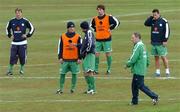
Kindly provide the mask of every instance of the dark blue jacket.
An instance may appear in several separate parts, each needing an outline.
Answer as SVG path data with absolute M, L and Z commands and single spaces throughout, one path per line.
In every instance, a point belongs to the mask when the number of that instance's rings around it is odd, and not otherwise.
M 95 38 L 93 32 L 90 30 L 89 30 L 85 32 L 85 35 L 82 43 L 81 50 L 81 55 L 82 57 L 80 58 L 84 58 L 88 53 L 92 53 L 95 54 Z
M 7 23 L 6 32 L 7 35 L 10 39 L 12 35 L 11 32 L 12 29 L 13 37 L 14 37 L 13 42 L 20 42 L 26 40 L 26 38 L 23 38 L 22 35 L 25 34 L 26 34 L 26 29 L 29 29 L 29 31 L 26 36 L 29 37 L 31 37 L 34 31 L 34 28 L 32 24 L 27 19 L 23 18 L 19 19 L 14 18 L 12 19 Z
M 151 27 L 151 44 L 154 45 L 161 45 L 164 43 L 162 42 L 167 42 L 168 39 L 170 34 L 170 30 L 168 22 L 165 18 L 161 18 L 161 17 L 158 19 L 156 20 L 155 21 L 151 15 L 149 18 L 148 17 L 144 24 L 146 26 Z

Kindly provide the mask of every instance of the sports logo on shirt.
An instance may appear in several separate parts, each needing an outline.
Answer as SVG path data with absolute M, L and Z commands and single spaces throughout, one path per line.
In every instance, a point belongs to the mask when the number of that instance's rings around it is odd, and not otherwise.
M 156 27 L 154 27 L 154 31 L 158 31 L 158 28 Z
M 151 32 L 155 34 L 159 34 L 159 32 L 157 27 L 154 27 L 154 30 Z
M 16 26 L 14 33 L 21 33 L 21 30 L 19 26 Z
M 20 31 L 20 27 L 18 25 L 16 28 L 16 31 Z

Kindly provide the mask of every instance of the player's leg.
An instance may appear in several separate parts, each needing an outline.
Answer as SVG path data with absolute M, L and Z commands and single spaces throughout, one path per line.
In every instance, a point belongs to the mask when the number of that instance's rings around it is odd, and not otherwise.
M 102 42 L 100 42 L 96 41 L 96 50 L 95 57 L 96 55 L 95 60 L 95 73 L 98 74 L 98 71 L 99 67 L 98 69 L 99 65 L 99 59 L 100 53 L 102 50 Z
M 91 88 L 91 86 L 90 79 L 87 73 L 85 72 L 84 71 L 84 75 L 87 86 L 87 91 L 84 92 L 86 95 L 88 90 L 89 92 Z
M 95 58 L 94 54 L 91 53 L 87 55 L 88 65 L 88 72 L 87 72 L 90 80 L 91 88 L 91 92 L 92 90 L 91 94 L 94 94 L 96 90 L 95 79 L 94 75 L 95 65 L 94 67 Z
M 162 60 L 165 68 L 166 76 L 168 76 L 169 78 L 170 74 L 168 62 L 168 60 L 166 56 L 167 56 L 168 52 L 167 53 L 167 48 L 165 46 L 161 45 L 159 48 L 159 50 L 161 57 Z
M 164 64 L 164 66 L 166 70 L 166 76 L 168 76 L 169 78 L 170 74 L 168 62 L 168 60 L 166 56 L 163 56 L 161 57 Z
M 137 105 L 138 103 L 139 89 L 138 90 L 137 80 L 138 80 L 136 76 L 137 75 L 133 75 L 132 83 L 131 84 L 132 98 L 131 105 Z
M 155 76 L 160 76 L 160 64 L 159 60 L 160 62 L 159 57 L 158 46 L 154 45 L 152 45 L 151 54 L 154 55 L 155 63 L 155 67 L 156 71 L 155 72 Z
M 95 65 L 96 69 L 95 67 L 95 73 L 98 74 L 99 72 L 98 73 L 99 67 L 99 59 L 100 53 L 98 52 L 96 52 Z
M 86 95 L 88 90 L 89 91 L 91 89 L 91 85 L 90 78 L 87 72 L 88 72 L 88 61 L 87 56 L 86 56 L 83 61 L 82 66 L 84 73 L 83 71 L 85 79 L 87 86 L 87 91 L 84 92 Z M 95 65 L 95 62 L 94 63 Z
M 70 92 L 73 93 L 74 93 L 76 87 L 77 79 L 77 75 L 79 72 L 79 64 L 76 63 L 78 62 L 70 62 L 70 70 L 72 73 L 71 85 L 71 89 Z
M 89 93 L 94 94 L 96 90 L 95 83 L 94 73 L 95 67 L 94 62 L 95 64 L 95 55 L 91 53 L 87 55 L 86 56 L 83 62 L 83 69 L 85 73 L 85 79 L 88 81 L 86 81 L 88 85 L 88 89 L 87 93 Z
M 64 89 L 65 79 L 65 74 L 69 71 L 68 67 L 69 69 L 69 63 L 67 62 L 63 62 L 61 65 L 60 70 L 59 68 L 60 75 L 59 84 L 59 88 L 56 93 L 58 94 L 62 94 Z
M 24 74 L 24 66 L 26 62 L 27 56 L 27 45 L 20 45 L 19 48 L 18 52 L 20 63 L 20 68 L 19 72 L 20 74 Z
M 107 75 L 109 75 L 111 71 L 112 59 L 112 54 L 111 56 L 112 48 L 112 44 L 111 43 L 113 42 L 109 41 L 106 41 L 108 42 L 104 42 L 104 47 L 103 45 L 104 49 L 105 53 L 106 52 L 107 66 L 107 72 L 106 70 Z
M 160 63 L 159 56 L 154 56 L 155 58 L 155 66 L 156 70 L 155 74 L 156 76 L 160 76 Z
M 90 91 L 93 91 L 90 93 L 94 94 L 95 90 L 96 92 L 95 79 L 93 71 L 89 71 L 88 74 L 90 82 L 91 87 Z
M 156 94 L 147 87 L 144 83 L 144 76 L 137 76 L 139 77 L 138 84 L 138 88 L 152 99 L 158 101 L 158 95 Z M 153 103 L 154 103 L 154 102 L 153 101 Z M 156 101 L 156 103 L 157 103 L 157 102 Z
M 111 52 L 106 52 L 107 65 L 107 70 L 106 74 L 109 75 L 110 75 L 111 71 L 112 59 Z
M 17 64 L 18 58 L 17 52 L 18 50 L 18 46 L 14 45 L 11 45 L 10 56 L 10 60 L 8 68 L 8 72 L 5 74 L 9 75 L 13 75 L 13 68 L 14 64 Z

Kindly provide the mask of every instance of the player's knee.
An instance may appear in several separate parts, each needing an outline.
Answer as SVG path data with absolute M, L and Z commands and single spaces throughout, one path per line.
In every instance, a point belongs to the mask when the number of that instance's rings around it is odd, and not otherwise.
M 111 56 L 111 52 L 106 52 L 106 57 L 107 57 Z
M 95 54 L 96 57 L 99 57 L 100 55 L 99 51 L 98 53 L 97 51 Z

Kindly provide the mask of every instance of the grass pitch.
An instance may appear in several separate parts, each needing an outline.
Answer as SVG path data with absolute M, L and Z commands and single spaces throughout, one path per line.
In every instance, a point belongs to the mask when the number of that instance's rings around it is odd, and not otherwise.
M 179 14 L 180 12 L 180 1 L 176 0 L 140 0 L 136 1 L 132 0 L 89 0 L 41 0 L 31 0 L 27 1 L 23 0 L 0 0 L 0 15 L 1 13 L 0 22 L 0 72 L 0 112 L 51 112 L 55 111 L 60 112 L 135 112 L 180 112 L 180 86 L 179 88 L 180 80 L 180 52 L 179 38 L 180 18 Z M 69 91 L 70 87 L 70 78 L 66 78 L 65 91 L 62 96 L 54 94 L 58 88 L 59 66 L 57 58 L 57 46 L 60 33 L 66 32 L 66 22 L 72 19 L 75 23 L 77 32 L 83 35 L 79 27 L 79 23 L 84 20 L 88 20 L 97 15 L 96 8 L 97 4 L 105 4 L 107 14 L 111 14 L 119 19 L 121 23 L 118 29 L 113 31 L 113 62 L 112 73 L 110 77 L 105 76 L 106 66 L 106 60 L 103 54 L 101 55 L 100 72 L 96 79 L 97 84 L 97 94 L 92 96 L 82 94 L 86 87 L 86 85 L 81 72 L 79 75 L 76 92 L 71 95 Z M 151 56 L 151 64 L 148 70 L 146 83 L 149 87 L 160 95 L 160 101 L 157 106 L 153 106 L 150 99 L 142 93 L 140 91 L 140 101 L 138 106 L 129 106 L 128 104 L 131 99 L 131 90 L 130 92 L 131 77 L 130 72 L 123 69 L 123 67 L 131 52 L 132 46 L 130 39 L 132 33 L 136 31 L 141 32 L 144 43 L 147 45 L 148 51 L 150 51 L 150 29 L 143 25 L 146 18 L 150 15 L 153 8 L 159 8 L 161 13 L 169 22 L 171 30 L 171 35 L 168 44 L 168 56 L 170 65 L 171 75 L 175 79 L 155 79 L 152 74 L 154 73 L 154 60 Z M 14 9 L 18 7 L 23 8 L 23 15 L 31 21 L 36 29 L 35 34 L 28 41 L 28 62 L 25 68 L 25 75 L 22 77 L 19 76 L 18 71 L 19 66 L 15 66 L 14 71 L 14 75 L 11 79 L 5 76 L 9 59 L 10 40 L 5 35 L 5 28 L 7 23 L 14 15 Z M 162 76 L 165 76 L 163 66 L 162 69 Z M 71 75 L 67 73 L 67 77 L 71 77 Z

